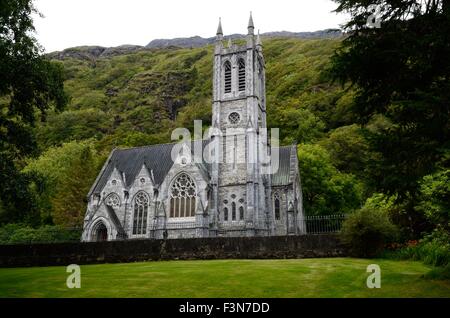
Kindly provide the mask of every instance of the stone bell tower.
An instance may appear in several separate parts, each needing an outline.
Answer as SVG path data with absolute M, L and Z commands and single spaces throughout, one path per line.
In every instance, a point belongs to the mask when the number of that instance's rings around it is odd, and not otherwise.
M 221 20 L 219 21 L 214 52 L 212 123 L 214 131 L 211 137 L 217 146 L 213 156 L 216 159 L 212 165 L 212 210 L 213 218 L 218 226 L 240 226 L 252 235 L 269 230 L 268 209 L 266 197 L 271 185 L 263 182 L 263 168 L 266 159 L 262 154 L 267 153 L 266 114 L 265 79 L 265 65 L 261 40 L 259 34 L 255 36 L 252 15 L 250 15 L 245 41 L 239 40 L 234 43 L 230 40 L 224 42 Z

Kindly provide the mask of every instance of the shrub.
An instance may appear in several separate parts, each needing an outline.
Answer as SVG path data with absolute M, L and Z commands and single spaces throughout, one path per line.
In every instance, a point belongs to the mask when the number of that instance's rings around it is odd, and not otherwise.
M 450 263 L 450 234 L 442 228 L 436 228 L 431 234 L 427 235 L 415 245 L 409 245 L 397 251 L 398 257 L 404 259 L 420 260 L 429 265 L 436 266 L 448 266 Z
M 378 254 L 384 248 L 385 244 L 391 242 L 396 238 L 398 231 L 389 218 L 387 214 L 380 210 L 374 208 L 364 207 L 349 215 L 343 224 L 341 235 L 343 242 L 349 245 L 351 253 L 360 257 L 372 257 Z
M 81 229 L 75 228 L 64 228 L 57 226 L 51 226 L 49 225 L 38 228 L 25 227 L 19 224 L 9 224 L 0 228 L 0 244 L 15 244 L 38 243 L 51 243 L 64 242 L 79 241 L 81 236 Z
M 4 244 L 9 243 L 9 240 L 14 233 L 21 228 L 25 226 L 21 224 L 15 224 L 11 223 L 13 224 L 9 224 L 2 226 L 4 227 L 0 227 L 0 244 Z

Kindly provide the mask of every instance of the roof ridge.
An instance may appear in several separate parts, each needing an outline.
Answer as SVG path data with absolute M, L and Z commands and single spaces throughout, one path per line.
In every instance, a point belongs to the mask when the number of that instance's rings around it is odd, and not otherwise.
M 136 147 L 125 148 L 121 148 L 117 147 L 113 149 L 115 150 L 131 150 L 136 149 L 149 148 L 159 146 L 168 145 L 172 145 L 180 143 L 181 142 L 171 142 L 169 143 L 164 143 L 148 145 Z M 208 139 L 199 139 L 195 140 L 191 140 L 191 142 L 200 141 L 208 141 Z

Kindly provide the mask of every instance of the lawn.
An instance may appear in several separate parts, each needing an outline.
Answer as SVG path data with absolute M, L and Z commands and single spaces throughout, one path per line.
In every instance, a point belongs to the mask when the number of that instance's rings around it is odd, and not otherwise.
M 330 258 L 326 259 L 258 260 L 169 261 L 92 265 L 81 266 L 81 289 L 67 289 L 66 284 L 66 267 L 4 268 L 0 269 L 0 297 L 450 297 L 450 281 L 430 280 L 422 276 L 431 269 L 419 262 L 386 260 L 378 259 L 372 260 L 348 258 Z M 378 264 L 381 269 L 381 289 L 367 289 L 366 284 L 367 274 L 366 267 L 370 264 Z

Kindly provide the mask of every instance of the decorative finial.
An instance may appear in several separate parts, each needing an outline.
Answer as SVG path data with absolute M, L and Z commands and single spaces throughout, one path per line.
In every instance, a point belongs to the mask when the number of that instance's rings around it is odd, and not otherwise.
M 219 16 L 219 23 L 216 35 L 218 36 L 221 35 L 223 36 L 222 26 L 221 22 L 221 18 Z
M 252 16 L 252 12 L 250 10 L 250 15 L 248 25 L 248 34 L 249 34 L 253 35 L 254 33 L 254 25 Z
M 232 46 L 232 42 L 231 37 L 229 37 L 228 42 L 228 48 L 231 48 Z
M 260 32 L 258 28 L 258 32 L 256 42 L 256 46 L 258 46 L 262 47 L 262 43 L 260 35 Z

